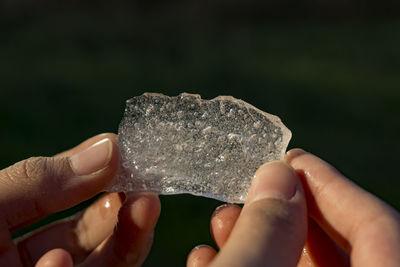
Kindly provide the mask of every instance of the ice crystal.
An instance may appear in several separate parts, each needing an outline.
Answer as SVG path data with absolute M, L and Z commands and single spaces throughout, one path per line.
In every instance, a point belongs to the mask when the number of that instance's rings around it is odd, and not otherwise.
M 176 97 L 171 97 L 154 93 L 144 93 L 127 101 L 124 116 L 119 126 L 118 143 L 122 157 L 122 165 L 117 176 L 109 187 L 108 191 L 150 191 L 162 194 L 173 194 L 188 193 L 234 203 L 244 203 L 253 175 L 259 166 L 266 162 L 283 159 L 291 134 L 278 117 L 262 111 L 243 101 L 230 96 L 220 96 L 211 100 L 202 100 L 199 95 L 183 93 Z

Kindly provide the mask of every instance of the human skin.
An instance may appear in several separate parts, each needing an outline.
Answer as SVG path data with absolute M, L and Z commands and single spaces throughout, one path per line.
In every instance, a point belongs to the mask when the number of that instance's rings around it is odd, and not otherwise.
M 377 266 L 395 267 L 400 266 L 400 214 L 381 200 L 356 185 L 345 177 L 329 164 L 315 156 L 300 149 L 295 149 L 288 152 L 284 162 L 276 162 L 262 166 L 256 173 L 248 197 L 257 201 L 246 201 L 243 209 L 236 205 L 224 205 L 218 208 L 212 216 L 210 226 L 213 238 L 219 250 L 218 252 L 208 245 L 202 245 L 194 248 L 189 255 L 187 261 L 187 267 L 220 266 L 336 266 L 358 266 L 362 267 Z M 287 194 L 281 194 L 277 191 L 287 192 L 296 183 L 296 191 L 291 199 Z M 285 181 L 279 184 L 276 180 L 278 176 Z
M 148 254 L 152 243 L 153 231 L 160 212 L 160 203 L 158 197 L 152 194 L 139 194 L 128 196 L 116 193 L 109 193 L 103 195 L 82 213 L 75 217 L 53 224 L 17 241 L 11 240 L 11 232 L 19 229 L 52 213 L 67 209 L 92 197 L 101 192 L 115 174 L 119 165 L 120 156 L 116 141 L 116 134 L 102 134 L 89 139 L 72 149 L 52 157 L 35 157 L 17 163 L 10 167 L 0 171 L 0 266 L 31 266 L 35 265 L 39 267 L 50 266 L 69 267 L 74 265 L 81 266 L 140 266 Z
M 188 267 L 215 266 L 336 266 L 400 266 L 400 215 L 392 208 L 374 196 L 355 185 L 327 163 L 307 152 L 297 149 L 289 152 L 286 157 L 286 162 L 274 162 L 264 165 L 257 171 L 243 209 L 235 205 L 224 205 L 216 210 L 211 219 L 211 232 L 220 252 L 206 245 L 196 247 L 190 254 L 187 261 Z M 22 161 L 0 172 L 0 266 L 58 266 L 62 267 L 79 266 L 141 266 L 151 247 L 154 228 L 160 212 L 160 202 L 154 194 L 139 194 L 127 196 L 118 193 L 105 194 L 79 216 L 53 224 L 17 241 L 11 240 L 11 233 L 47 215 L 73 206 L 101 192 L 117 171 L 120 157 L 114 134 L 103 134 L 89 139 L 76 147 L 53 157 L 38 157 Z

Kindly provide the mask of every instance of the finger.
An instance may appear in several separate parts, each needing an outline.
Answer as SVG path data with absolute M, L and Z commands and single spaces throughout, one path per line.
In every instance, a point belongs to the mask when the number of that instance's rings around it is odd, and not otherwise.
M 236 222 L 239 217 L 241 211 L 241 207 L 233 204 L 224 204 L 216 209 L 213 214 L 211 218 L 210 228 L 213 238 L 219 249 L 223 247 L 227 240 Z
M 197 246 L 189 253 L 186 266 L 189 267 L 206 267 L 213 260 L 217 253 L 216 252 L 213 248 L 207 245 L 200 245 L 198 246 Z
M 307 192 L 307 199 L 310 214 L 326 233 L 332 238 L 347 252 L 351 252 L 352 264 L 359 266 L 397 266 L 400 261 L 400 221 L 399 214 L 385 203 L 348 180 L 329 164 L 311 154 L 296 148 L 288 153 L 286 159 L 295 169 L 302 178 Z
M 111 140 L 107 138 L 94 144 L 82 151 L 69 157 L 41 157 L 31 158 L 20 162 L 10 167 L 0 171 L 0 208 L 4 219 L 10 230 L 15 230 L 46 215 L 65 209 L 69 208 L 83 201 L 88 199 L 101 191 L 112 178 L 115 174 L 119 165 L 119 151 L 117 145 Z
M 225 204 L 218 207 L 214 212 L 211 218 L 210 227 L 211 225 L 211 233 L 215 242 L 219 248 L 222 248 L 229 236 L 240 214 L 241 209 L 239 206 L 232 204 Z M 212 260 L 216 256 L 216 251 L 212 247 L 205 245 L 201 245 L 196 247 L 192 250 L 188 256 L 187 262 L 187 266 L 196 267 L 207 266 Z
M 91 253 L 81 266 L 140 266 L 146 257 L 150 249 L 152 242 L 154 229 L 160 213 L 160 201 L 156 195 L 148 193 L 141 193 L 129 197 L 125 204 L 122 207 L 119 214 L 119 220 L 113 234 Z
M 4 221 L 0 221 L 0 266 L 9 266 L 18 267 L 23 266 L 18 254 L 18 251 L 14 243 L 13 243 L 11 235 L 7 228 L 7 226 Z
M 84 141 L 78 145 L 70 149 L 60 153 L 56 154 L 55 157 L 68 157 L 78 153 L 88 148 L 94 144 L 102 140 L 107 138 L 111 140 L 112 142 L 116 143 L 117 137 L 117 135 L 113 133 L 102 133 L 88 139 Z
M 68 252 L 62 249 L 53 249 L 45 254 L 36 264 L 35 267 L 73 267 L 73 261 L 71 257 Z
M 300 181 L 293 169 L 283 162 L 272 162 L 262 166 L 256 173 L 251 186 L 248 197 L 240 215 L 228 240 L 220 252 L 212 263 L 212 266 L 262 266 L 266 265 L 273 266 L 295 266 L 298 261 L 305 242 L 307 225 L 306 216 L 306 207 L 305 200 Z
M 313 219 L 309 218 L 308 223 L 308 230 L 306 243 L 300 260 L 298 266 L 301 267 L 322 266 L 327 267 L 346 266 L 350 266 L 349 257 L 334 243 L 318 225 Z
M 38 231 L 24 239 L 18 241 L 17 245 L 21 258 L 26 266 L 31 266 L 48 251 L 57 248 L 61 248 L 69 252 L 75 263 L 79 263 L 95 248 L 112 233 L 117 221 L 118 212 L 122 204 L 123 200 L 117 192 L 104 195 L 89 207 L 77 218 L 57 223 Z
M 312 259 L 309 254 L 306 248 L 303 248 L 303 250 L 298 263 L 297 266 L 298 267 L 319 267 L 319 266 L 315 264 L 312 260 Z

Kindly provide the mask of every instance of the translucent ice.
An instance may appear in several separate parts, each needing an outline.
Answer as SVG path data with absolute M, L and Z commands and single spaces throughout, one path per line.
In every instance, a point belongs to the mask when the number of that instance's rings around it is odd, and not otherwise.
M 223 201 L 237 203 L 244 203 L 253 175 L 259 166 L 266 162 L 282 159 L 291 136 L 291 132 L 284 126 L 278 117 L 264 112 L 241 100 L 228 96 L 220 96 L 211 100 L 204 100 L 198 95 L 184 93 L 176 97 L 170 97 L 160 94 L 146 93 L 127 101 L 124 116 L 119 127 L 118 143 L 122 156 L 122 165 L 119 172 L 107 191 L 150 191 L 162 194 L 171 194 L 188 193 L 217 199 Z

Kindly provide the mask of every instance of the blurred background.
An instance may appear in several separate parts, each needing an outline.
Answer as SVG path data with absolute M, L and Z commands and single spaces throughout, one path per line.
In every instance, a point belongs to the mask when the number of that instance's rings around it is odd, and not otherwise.
M 263 110 L 278 115 L 292 131 L 293 137 L 289 147 L 301 147 L 318 155 L 334 165 L 355 182 L 400 210 L 400 179 L 397 168 L 400 146 L 398 142 L 400 107 L 400 2 L 392 0 L 372 1 L 317 0 L 287 1 L 194 0 L 152 1 L 63 1 L 1 0 L 0 5 L 0 169 L 33 155 L 51 155 L 72 147 L 85 139 L 102 132 L 116 132 L 124 110 L 125 100 L 148 91 L 176 95 L 181 92 L 200 93 L 204 99 L 221 95 L 231 95 L 244 100 Z M 154 246 L 144 266 L 183 266 L 188 252 L 196 245 L 202 243 L 213 245 L 209 232 L 209 219 L 214 209 L 223 203 L 214 200 L 186 195 L 161 196 L 163 209 L 155 235 Z M 72 213 L 87 204 L 49 218 L 41 224 Z

